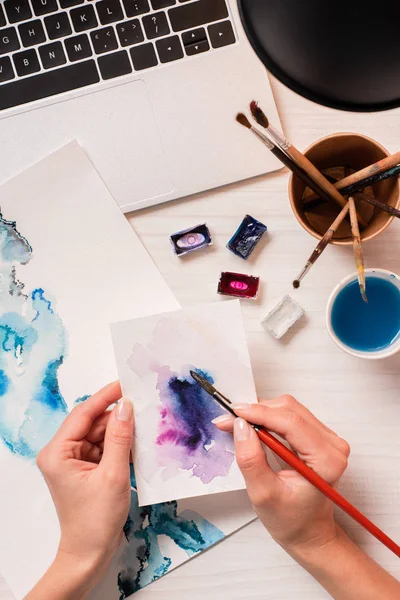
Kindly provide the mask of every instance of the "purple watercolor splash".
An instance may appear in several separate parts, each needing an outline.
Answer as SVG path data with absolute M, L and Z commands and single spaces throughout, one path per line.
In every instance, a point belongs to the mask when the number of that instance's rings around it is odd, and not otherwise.
M 225 476 L 229 473 L 234 457 L 233 441 L 229 434 L 220 431 L 210 422 L 224 412 L 219 406 L 190 376 L 190 370 L 194 370 L 214 384 L 213 378 L 206 372 L 187 365 L 181 370 L 189 375 L 183 376 L 173 373 L 169 367 L 164 365 L 156 368 L 158 375 L 157 388 L 160 400 L 159 412 L 160 420 L 158 427 L 156 443 L 158 448 L 157 455 L 158 465 L 164 468 L 163 478 L 168 479 L 174 476 L 179 468 L 190 471 L 204 483 L 208 484 L 215 478 L 219 476 Z

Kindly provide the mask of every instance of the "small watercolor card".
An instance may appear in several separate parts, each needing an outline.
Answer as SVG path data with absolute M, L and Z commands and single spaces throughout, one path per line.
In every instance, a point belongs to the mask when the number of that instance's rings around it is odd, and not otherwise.
M 124 395 L 132 399 L 135 406 L 135 434 L 134 461 L 140 506 L 184 498 L 243 489 L 244 481 L 235 460 L 232 434 L 219 431 L 210 421 L 225 412 L 191 377 L 190 370 L 197 371 L 233 402 L 257 402 L 256 395 L 239 300 L 179 311 L 113 324 L 111 328 L 118 370 Z

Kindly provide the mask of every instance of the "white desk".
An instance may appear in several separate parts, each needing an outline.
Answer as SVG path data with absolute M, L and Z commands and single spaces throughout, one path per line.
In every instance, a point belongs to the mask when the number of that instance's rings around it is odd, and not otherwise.
M 400 354 L 385 361 L 363 362 L 346 355 L 331 342 L 325 329 L 324 317 L 325 305 L 330 291 L 341 278 L 355 269 L 351 248 L 329 248 L 294 296 L 306 310 L 307 319 L 281 342 L 275 342 L 259 326 L 269 303 L 290 290 L 291 282 L 307 258 L 315 243 L 303 230 L 292 215 L 287 196 L 287 171 L 146 210 L 132 215 L 129 219 L 183 307 L 220 300 L 215 291 L 221 269 L 259 274 L 263 281 L 260 301 L 242 303 L 257 388 L 260 396 L 271 397 L 286 392 L 293 394 L 327 424 L 348 440 L 352 447 L 349 470 L 343 478 L 342 491 L 396 541 L 400 539 Z M 248 600 L 253 599 L 272 600 L 323 600 L 329 596 L 272 541 L 259 523 L 255 522 L 219 545 L 163 578 L 135 596 L 139 600 L 205 600 Z M 274 80 L 273 87 L 285 133 L 301 150 L 317 139 L 337 131 L 360 132 L 378 140 L 392 152 L 399 150 L 400 128 L 400 109 L 374 115 L 345 113 L 317 106 L 297 96 Z M 225 244 L 247 212 L 269 225 L 269 234 L 260 251 L 246 263 L 226 250 Z M 400 223 L 395 221 L 381 237 L 364 246 L 366 265 L 400 271 Z M 179 259 L 173 255 L 168 238 L 170 234 L 206 220 L 214 236 L 214 247 Z M 384 566 L 400 578 L 399 560 L 346 517 L 339 515 L 340 520 L 355 539 Z M 0 578 L 0 600 L 11 600 L 12 596 Z

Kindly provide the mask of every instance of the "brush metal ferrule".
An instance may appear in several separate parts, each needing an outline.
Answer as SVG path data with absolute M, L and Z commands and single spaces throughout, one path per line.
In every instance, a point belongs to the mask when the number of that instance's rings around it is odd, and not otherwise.
M 275 146 L 275 144 L 264 134 L 255 128 L 251 126 L 251 131 L 267 146 L 269 150 L 273 150 Z
M 274 128 L 273 126 L 269 124 L 267 131 L 269 132 L 271 136 L 277 143 L 281 148 L 282 150 L 287 151 L 291 145 L 289 141 L 284 137 L 283 133 Z

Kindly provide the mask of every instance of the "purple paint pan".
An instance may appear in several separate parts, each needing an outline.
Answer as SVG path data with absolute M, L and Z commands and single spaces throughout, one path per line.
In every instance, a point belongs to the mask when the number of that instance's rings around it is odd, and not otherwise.
M 230 272 L 221 272 L 220 278 L 217 290 L 219 294 L 231 296 L 240 298 L 255 299 L 257 298 L 259 288 L 260 278 L 248 275 Z
M 205 223 L 174 234 L 169 237 L 176 255 L 181 256 L 193 251 L 198 250 L 207 246 L 212 245 L 212 240 L 210 232 L 206 224 Z

